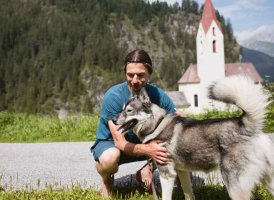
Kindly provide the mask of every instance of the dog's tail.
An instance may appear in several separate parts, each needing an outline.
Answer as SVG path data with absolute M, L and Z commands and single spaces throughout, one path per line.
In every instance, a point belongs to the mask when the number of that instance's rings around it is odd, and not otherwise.
M 245 76 L 241 76 L 231 76 L 224 79 L 216 82 L 209 87 L 209 98 L 227 103 L 231 103 L 236 105 L 244 111 L 242 118 L 243 123 L 245 124 L 246 128 L 251 129 L 248 131 L 255 132 L 259 132 L 262 130 L 264 123 L 263 125 L 265 114 L 265 108 L 269 103 L 268 99 L 269 95 L 263 89 L 261 85 L 255 83 L 249 78 Z

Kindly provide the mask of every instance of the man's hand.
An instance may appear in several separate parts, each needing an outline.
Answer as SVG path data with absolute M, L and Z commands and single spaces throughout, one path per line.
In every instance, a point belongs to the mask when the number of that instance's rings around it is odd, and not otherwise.
M 165 142 L 164 144 L 162 141 L 158 140 L 153 140 L 147 144 L 145 144 L 146 146 L 147 151 L 147 155 L 155 161 L 160 164 L 163 165 L 167 164 L 167 163 L 169 159 L 168 153 L 166 147 L 164 147 Z
M 175 113 L 180 116 L 183 117 L 187 117 L 187 114 L 183 112 L 179 111 L 176 111 Z
M 108 124 L 114 140 L 115 146 L 120 150 L 129 155 L 136 156 L 144 156 L 142 155 L 148 156 L 160 164 L 163 165 L 167 164 L 169 158 L 167 150 L 164 146 L 164 144 L 166 144 L 159 140 L 154 140 L 150 142 L 147 144 L 134 144 L 130 142 L 127 141 L 124 136 L 120 131 L 117 131 L 118 127 L 111 121 L 109 121 Z
M 112 134 L 115 145 L 118 149 L 123 150 L 124 150 L 125 146 L 127 142 L 124 136 L 121 131 L 117 131 L 117 130 L 119 126 L 117 126 L 110 120 L 108 123 L 110 130 Z
M 128 142 L 125 138 L 123 133 L 121 131 L 117 131 L 117 130 L 112 133 L 114 141 L 116 147 L 121 150 L 124 151 L 124 149 L 126 145 Z

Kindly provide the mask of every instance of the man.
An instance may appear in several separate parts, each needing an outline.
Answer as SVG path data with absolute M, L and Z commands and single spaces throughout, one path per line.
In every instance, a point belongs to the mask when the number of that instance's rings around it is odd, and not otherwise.
M 96 134 L 96 141 L 91 150 L 93 153 L 96 164 L 96 168 L 99 174 L 101 175 L 103 182 L 101 190 L 101 195 L 106 197 L 110 195 L 113 182 L 113 176 L 118 170 L 120 164 L 143 160 L 148 156 L 160 164 L 166 164 L 168 160 L 168 157 L 166 148 L 160 145 L 161 141 L 152 141 L 147 144 L 142 144 L 138 139 L 131 131 L 124 135 L 117 131 L 118 127 L 113 123 L 111 119 L 122 111 L 123 107 L 132 95 L 138 94 L 144 86 L 152 102 L 165 109 L 169 113 L 176 111 L 174 104 L 166 94 L 160 89 L 149 84 L 148 81 L 150 76 L 153 71 L 152 62 L 148 54 L 143 50 L 134 50 L 126 56 L 124 64 L 124 71 L 126 76 L 127 82 L 122 83 L 114 86 L 109 89 L 104 96 L 101 110 L 100 121 Z M 143 182 L 148 186 L 151 184 L 152 174 L 152 169 L 150 165 L 146 165 L 136 173 L 137 180 Z

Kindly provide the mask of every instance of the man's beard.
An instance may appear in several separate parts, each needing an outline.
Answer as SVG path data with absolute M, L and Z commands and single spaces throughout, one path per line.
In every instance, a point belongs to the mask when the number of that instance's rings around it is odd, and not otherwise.
M 139 92 L 142 88 L 143 86 L 140 84 L 132 84 L 131 87 L 132 91 L 137 92 Z

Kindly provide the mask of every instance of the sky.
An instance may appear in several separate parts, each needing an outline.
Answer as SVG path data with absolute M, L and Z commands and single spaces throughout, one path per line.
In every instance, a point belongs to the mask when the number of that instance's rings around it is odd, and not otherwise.
M 252 37 L 260 37 L 262 41 L 274 42 L 274 0 L 212 0 L 213 5 L 220 13 L 226 20 L 230 20 L 233 28 L 234 33 L 239 43 Z M 172 6 L 176 1 L 181 5 L 182 0 L 159 0 L 161 1 L 165 1 Z M 202 4 L 206 1 L 204 0 L 197 0 L 200 6 Z M 148 0 L 151 2 L 156 0 Z

